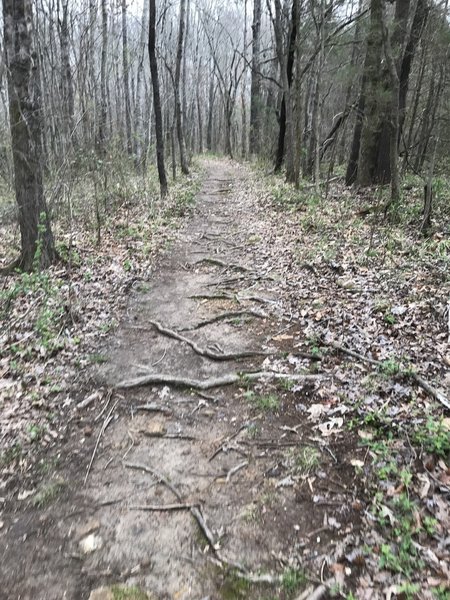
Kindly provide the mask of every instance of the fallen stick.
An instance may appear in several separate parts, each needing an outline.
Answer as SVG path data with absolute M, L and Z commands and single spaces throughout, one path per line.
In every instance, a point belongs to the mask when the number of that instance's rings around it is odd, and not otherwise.
M 230 482 L 231 477 L 242 469 L 248 466 L 249 462 L 246 460 L 232 468 L 228 471 L 226 478 L 226 483 Z
M 210 351 L 201 347 L 195 342 L 171 329 L 165 327 L 158 322 L 150 319 L 149 323 L 156 328 L 158 332 L 162 334 L 187 344 L 199 355 L 212 360 L 222 361 L 235 360 L 261 355 L 267 356 L 267 353 L 262 351 L 247 351 L 232 353 L 226 353 L 222 354 Z
M 450 410 L 450 402 L 443 393 L 436 389 L 418 374 L 412 371 L 401 369 L 398 374 L 408 378 L 409 378 L 416 382 L 425 392 L 439 402 L 448 409 Z M 383 368 L 383 362 L 371 358 L 358 353 L 336 343 L 333 342 L 327 345 L 329 345 L 335 349 L 355 358 L 379 368 Z
M 239 311 L 228 311 L 217 315 L 209 319 L 207 319 L 195 324 L 178 329 L 178 331 L 182 332 L 187 331 L 192 331 L 217 322 L 223 320 L 235 318 L 238 318 L 242 316 L 250 316 L 260 318 L 268 318 L 265 314 L 257 311 L 249 310 L 243 310 Z
M 206 263 L 223 267 L 228 269 L 232 269 L 244 271 L 248 272 L 254 270 L 244 266 L 233 263 L 227 263 L 219 259 L 214 258 L 210 257 L 199 259 L 199 260 L 192 264 L 196 265 Z
M 160 505 L 144 505 L 134 506 L 130 507 L 131 510 L 152 511 L 156 512 L 160 511 L 161 512 L 165 512 L 189 509 L 197 505 L 188 503 L 172 503 L 174 504 Z
M 223 449 L 228 443 L 239 435 L 241 431 L 242 431 L 247 428 L 248 428 L 248 423 L 245 423 L 236 431 L 232 434 L 228 436 L 224 439 L 222 439 L 220 444 L 216 449 L 212 455 L 208 458 L 208 462 L 211 462 Z
M 271 372 L 254 372 L 252 373 L 233 373 L 216 378 L 207 379 L 202 381 L 183 377 L 177 377 L 173 375 L 160 373 L 153 373 L 141 376 L 128 380 L 124 380 L 116 384 L 116 389 L 128 389 L 153 384 L 158 384 L 171 385 L 175 387 L 188 388 L 204 391 L 213 388 L 230 385 L 238 383 L 245 384 L 246 381 L 254 381 L 260 379 L 286 379 L 299 382 L 313 381 L 317 381 L 325 377 L 322 375 L 302 375 Z
M 83 485 L 85 485 L 87 481 L 89 475 L 94 461 L 101 438 L 104 432 L 108 426 L 112 419 L 112 414 L 118 404 L 119 400 L 117 400 L 110 410 L 103 423 L 97 438 L 94 448 L 86 473 L 84 480 Z M 112 391 L 111 394 L 112 396 Z

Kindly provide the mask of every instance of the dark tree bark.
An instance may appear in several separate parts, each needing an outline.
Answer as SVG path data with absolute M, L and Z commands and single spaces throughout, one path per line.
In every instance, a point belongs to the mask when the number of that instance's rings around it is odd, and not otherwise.
M 18 207 L 21 238 L 21 254 L 14 266 L 27 271 L 37 268 L 45 268 L 55 260 L 56 256 L 48 211 L 43 190 L 41 157 L 42 153 L 40 116 L 41 112 L 40 92 L 38 84 L 38 57 L 33 46 L 33 17 L 31 0 L 3 0 L 4 41 L 8 78 L 9 111 L 14 170 L 15 192 Z
M 160 185 L 161 196 L 166 197 L 168 189 L 166 173 L 164 161 L 164 145 L 163 124 L 161 106 L 157 61 L 156 54 L 156 11 L 155 0 L 150 0 L 149 15 L 149 38 L 148 43 L 150 66 L 153 91 L 153 100 L 155 120 L 156 148 L 158 173 Z
M 176 125 L 180 156 L 180 163 L 181 169 L 184 174 L 189 174 L 186 152 L 186 148 L 183 125 L 183 119 L 181 98 L 180 89 L 181 72 L 183 52 L 186 5 L 186 0 L 180 0 L 180 12 L 177 51 L 174 84 Z
M 364 99 L 364 114 L 361 132 L 357 176 L 358 185 L 372 185 L 374 178 L 377 161 L 379 136 L 382 128 L 382 118 L 385 108 L 385 77 L 381 68 L 381 61 L 383 48 L 382 41 L 382 6 L 383 0 L 371 0 L 370 15 L 370 26 L 367 44 L 367 50 L 364 68 L 363 84 L 365 88 L 362 92 Z
M 253 155 L 258 153 L 260 148 L 261 110 L 262 106 L 261 97 L 261 80 L 259 72 L 260 39 L 261 19 L 261 0 L 254 0 L 254 5 L 252 31 L 252 60 L 251 83 L 250 120 L 249 154 Z
M 429 11 L 429 6 L 426 0 L 418 0 L 410 35 L 409 39 L 406 46 L 401 66 L 400 75 L 399 106 L 399 142 L 402 134 L 406 113 L 406 103 L 409 86 L 409 81 L 412 65 L 417 47 L 423 32 L 427 19 Z
M 393 58 L 399 81 L 394 81 L 392 68 L 382 65 L 382 27 L 381 23 L 382 11 L 382 0 L 371 0 L 371 19 L 365 63 L 357 116 L 349 162 L 347 167 L 346 182 L 350 184 L 357 180 L 360 185 L 366 185 L 391 182 L 393 159 L 390 154 L 390 149 L 396 145 L 398 150 L 406 112 L 406 100 L 412 63 L 417 45 L 421 35 L 428 11 L 426 0 L 418 0 L 416 10 L 410 31 L 408 31 L 408 20 L 411 7 L 410 0 L 397 0 L 394 21 L 394 30 L 392 38 Z M 393 106 L 398 102 L 398 140 L 396 144 L 392 143 Z M 397 89 L 398 98 L 392 100 L 393 86 Z
M 297 7 L 297 3 L 294 1 L 292 5 L 292 13 L 291 26 L 289 38 L 287 62 L 286 68 L 287 72 L 287 82 L 290 88 L 292 85 L 295 53 L 297 32 L 297 16 L 296 11 Z M 280 110 L 279 123 L 279 129 L 277 149 L 275 161 L 274 170 L 276 172 L 280 171 L 283 162 L 285 151 L 286 125 L 286 94 L 283 93 Z

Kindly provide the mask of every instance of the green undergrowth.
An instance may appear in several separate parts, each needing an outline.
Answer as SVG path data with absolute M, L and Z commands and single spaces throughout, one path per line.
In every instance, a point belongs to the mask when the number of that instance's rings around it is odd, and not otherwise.
M 418 465 L 419 456 L 424 462 L 450 461 L 450 431 L 445 420 L 430 416 L 426 419 L 413 419 L 409 422 L 396 421 L 385 409 L 366 413 L 353 420 L 351 426 L 358 429 L 362 445 L 366 450 L 370 473 L 366 486 L 369 497 L 373 493 L 369 511 L 383 539 L 382 543 L 366 546 L 366 554 L 376 558 L 380 568 L 400 577 L 402 591 L 406 598 L 415 598 L 414 589 L 420 589 L 421 574 L 427 566 L 423 548 L 432 547 L 440 526 L 432 511 L 422 499 L 420 491 L 423 486 L 422 472 L 427 477 L 427 467 Z M 436 597 L 447 597 L 436 587 L 433 591 Z

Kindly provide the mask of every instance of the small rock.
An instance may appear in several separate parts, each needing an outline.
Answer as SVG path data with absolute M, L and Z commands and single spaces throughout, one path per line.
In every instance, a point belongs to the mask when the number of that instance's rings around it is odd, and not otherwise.
M 95 519 L 91 519 L 78 527 L 76 533 L 76 537 L 79 539 L 83 538 L 96 531 L 100 528 L 100 522 Z
M 33 490 L 25 490 L 19 493 L 17 497 L 18 500 L 24 500 L 35 493 L 35 489 L 31 489 Z
M 91 591 L 89 598 L 89 600 L 114 600 L 114 595 L 110 588 L 106 587 L 101 587 L 95 589 Z
M 101 548 L 103 544 L 103 541 L 101 537 L 95 534 L 91 534 L 80 540 L 79 545 L 80 549 L 83 554 L 89 554 Z
M 167 431 L 166 427 L 160 421 L 152 420 L 141 430 L 142 434 L 152 437 L 161 437 L 165 435 Z

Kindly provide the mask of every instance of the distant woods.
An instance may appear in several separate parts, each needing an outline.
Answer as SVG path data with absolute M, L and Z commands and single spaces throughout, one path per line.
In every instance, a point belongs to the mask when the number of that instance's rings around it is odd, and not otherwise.
M 344 175 L 347 183 L 362 186 L 390 184 L 392 203 L 399 200 L 401 175 L 409 171 L 429 179 L 430 171 L 447 166 L 450 153 L 449 59 L 450 37 L 448 0 L 360 0 L 353 2 L 322 0 L 237 0 L 233 2 L 202 0 L 38 0 L 3 0 L 4 46 L 2 68 L 0 177 L 16 189 L 23 253 L 16 265 L 29 270 L 38 249 L 40 263 L 45 266 L 55 257 L 43 182 L 57 173 L 62 181 L 70 174 L 96 170 L 104 183 L 116 163 L 127 164 L 130 170 L 144 175 L 152 165 L 157 165 L 163 197 L 178 171 L 189 173 L 192 155 L 207 152 L 271 162 L 275 170 L 285 169 L 287 179 L 294 184 L 307 177 L 317 186 L 334 171 Z

